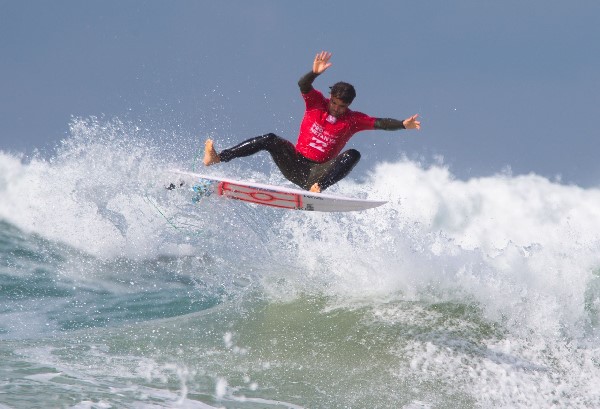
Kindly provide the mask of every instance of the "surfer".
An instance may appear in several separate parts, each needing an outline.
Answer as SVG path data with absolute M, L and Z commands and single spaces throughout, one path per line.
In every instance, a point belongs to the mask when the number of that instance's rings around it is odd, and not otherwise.
M 384 130 L 421 129 L 417 114 L 403 120 L 388 118 L 376 118 L 357 111 L 348 109 L 357 94 L 351 84 L 339 82 L 330 87 L 330 98 L 326 99 L 321 92 L 313 88 L 313 81 L 332 65 L 330 52 L 322 51 L 315 56 L 312 70 L 299 79 L 298 84 L 306 106 L 305 114 L 301 123 L 298 139 L 295 146 L 289 141 L 271 133 L 249 139 L 233 147 L 217 153 L 212 140 L 208 139 L 205 144 L 204 165 L 209 166 L 221 162 L 227 162 L 235 158 L 249 156 L 263 150 L 268 151 L 284 176 L 293 183 L 312 192 L 321 192 L 347 176 L 360 159 L 360 153 L 353 148 L 340 153 L 348 141 L 355 133 L 366 130 Z

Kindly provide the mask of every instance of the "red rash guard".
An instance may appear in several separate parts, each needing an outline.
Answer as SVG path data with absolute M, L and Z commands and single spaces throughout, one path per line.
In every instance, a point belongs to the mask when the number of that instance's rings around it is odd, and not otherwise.
M 302 94 L 306 104 L 306 111 L 300 127 L 299 137 L 296 146 L 296 150 L 309 160 L 320 163 L 325 162 L 337 156 L 349 140 L 355 133 L 365 130 L 373 130 L 377 119 L 360 112 L 348 110 L 340 117 L 336 118 L 331 117 L 328 112 L 329 99 L 325 98 L 321 92 L 313 89 L 306 94 Z

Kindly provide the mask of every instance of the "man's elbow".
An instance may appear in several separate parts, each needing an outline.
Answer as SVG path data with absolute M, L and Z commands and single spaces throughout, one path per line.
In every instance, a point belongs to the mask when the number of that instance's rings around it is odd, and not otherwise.
M 301 79 L 298 83 L 299 88 L 302 94 L 306 94 L 311 91 L 312 87 L 312 85 L 310 84 L 305 84 Z

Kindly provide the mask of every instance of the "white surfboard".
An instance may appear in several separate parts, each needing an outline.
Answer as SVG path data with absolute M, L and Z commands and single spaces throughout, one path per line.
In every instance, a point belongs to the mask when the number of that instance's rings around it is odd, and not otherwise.
M 352 198 L 322 193 L 315 193 L 298 189 L 281 187 L 252 182 L 241 181 L 177 170 L 173 170 L 196 194 L 195 200 L 214 194 L 228 198 L 284 209 L 329 212 L 340 212 L 364 210 L 383 205 L 387 201 L 377 201 Z

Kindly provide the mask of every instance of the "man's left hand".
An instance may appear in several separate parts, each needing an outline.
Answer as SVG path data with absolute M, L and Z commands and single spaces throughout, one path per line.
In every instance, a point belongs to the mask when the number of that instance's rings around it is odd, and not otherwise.
M 418 118 L 418 114 L 416 114 L 406 119 L 403 122 L 404 127 L 407 129 L 415 129 L 420 130 L 420 121 L 416 118 Z

